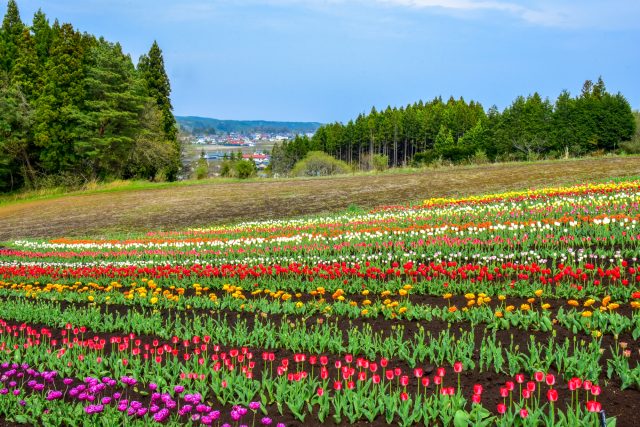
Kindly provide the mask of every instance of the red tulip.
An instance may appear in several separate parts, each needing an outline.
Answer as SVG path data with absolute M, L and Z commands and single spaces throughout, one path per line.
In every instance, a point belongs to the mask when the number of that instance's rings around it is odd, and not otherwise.
M 387 370 L 385 371 L 385 375 L 387 379 L 388 380 L 392 380 L 394 377 L 394 371 L 392 370 Z
M 380 359 L 380 366 L 384 368 L 388 365 L 388 360 L 384 357 Z
M 506 412 L 506 405 L 503 403 L 499 403 L 497 406 L 497 412 L 502 415 L 503 414 Z
M 480 384 L 476 384 L 473 386 L 473 390 L 474 394 L 476 394 L 481 395 L 483 391 L 483 386 Z
M 531 397 L 531 391 L 530 391 L 526 388 L 522 390 L 522 397 L 525 399 L 527 399 Z
M 353 360 L 353 356 L 349 354 L 347 354 L 346 356 L 345 354 L 345 359 L 346 363 L 351 364 Z
M 481 402 L 481 395 L 479 394 L 473 394 L 472 397 L 472 402 L 478 404 L 482 403 Z
M 525 378 L 524 374 L 516 374 L 515 376 L 516 382 L 518 382 L 520 384 L 524 383 L 525 379 Z
M 428 387 L 430 382 L 429 377 L 422 377 L 421 380 L 422 384 L 424 387 Z
M 453 366 L 454 371 L 455 373 L 459 373 L 462 372 L 463 368 L 463 366 L 461 362 L 455 362 Z
M 600 412 L 602 408 L 602 406 L 600 402 L 594 401 L 587 401 L 586 404 L 587 410 L 590 412 Z
M 323 396 L 324 392 L 324 389 L 322 387 L 318 387 L 317 391 L 317 395 L 319 396 Z
M 527 409 L 523 408 L 522 408 L 519 413 L 520 413 L 521 418 L 527 418 L 528 414 L 528 413 Z
M 591 389 L 591 393 L 595 396 L 599 396 L 601 393 L 601 387 L 596 385 L 592 385 Z
M 423 369 L 421 368 L 416 368 L 415 367 L 414 372 L 415 377 L 420 378 L 423 376 Z
M 446 368 L 440 367 L 438 368 L 437 369 L 437 376 L 440 377 L 444 377 L 446 372 L 445 369 Z
M 558 394 L 557 390 L 553 389 L 549 389 L 547 393 L 547 397 L 550 402 L 554 402 L 558 400 Z
M 408 385 L 409 381 L 409 377 L 405 375 L 400 377 L 400 384 L 405 387 Z
M 552 374 L 547 374 L 546 377 L 546 381 L 547 385 L 552 386 L 555 384 L 556 380 L 555 376 Z
M 409 397 L 407 393 L 406 392 L 402 392 L 400 395 L 401 400 L 404 401 L 408 400 Z
M 510 391 L 513 391 L 515 389 L 515 385 L 512 381 L 508 381 L 505 383 L 505 387 Z
M 500 396 L 504 398 L 508 397 L 509 395 L 509 389 L 508 391 L 507 387 L 501 387 L 500 390 Z
M 372 376 L 372 380 L 374 384 L 379 384 L 381 379 L 379 375 L 375 374 Z
M 543 372 L 538 371 L 538 372 L 535 373 L 534 376 L 535 381 L 540 382 L 541 382 L 544 380 L 545 376 Z
M 536 389 L 536 383 L 532 381 L 528 381 L 526 386 L 527 390 L 531 392 L 534 392 Z
M 340 381 L 335 381 L 333 385 L 334 390 L 341 390 L 342 388 L 342 382 Z

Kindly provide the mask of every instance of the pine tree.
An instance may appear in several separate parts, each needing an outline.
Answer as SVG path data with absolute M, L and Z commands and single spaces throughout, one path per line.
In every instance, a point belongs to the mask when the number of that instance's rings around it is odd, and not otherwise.
M 170 98 L 171 89 L 168 77 L 165 70 L 163 55 L 161 50 L 155 40 L 148 53 L 141 56 L 138 65 L 138 70 L 146 86 L 147 92 L 150 97 L 155 100 L 163 116 L 163 126 L 166 137 L 174 146 L 177 154 L 173 166 L 166 171 L 168 179 L 172 180 L 176 179 L 180 168 L 180 147 L 177 137 L 177 126 Z
M 94 156 L 92 168 L 98 178 L 113 177 L 121 177 L 126 166 L 125 162 L 133 147 L 134 141 L 139 129 L 139 116 L 143 108 L 144 98 L 135 92 L 134 79 L 135 70 L 129 57 L 123 54 L 119 44 L 111 44 L 100 38 L 90 50 L 91 63 L 84 84 L 85 95 L 86 99 L 84 103 L 87 119 L 85 125 L 89 134 L 87 144 Z
M 9 0 L 6 13 L 3 20 L 0 36 L 2 43 L 0 54 L 0 65 L 5 71 L 10 72 L 13 67 L 17 56 L 18 46 L 23 33 L 24 25 L 21 20 L 17 3 L 13 0 Z
M 39 9 L 34 15 L 31 30 L 33 33 L 34 42 L 36 51 L 40 66 L 43 67 L 48 57 L 52 39 L 52 29 L 44 13 Z
M 43 73 L 43 86 L 42 91 L 35 104 L 36 116 L 35 143 L 40 149 L 40 164 L 45 172 L 53 174 L 79 168 L 85 173 L 91 166 L 90 162 L 82 162 L 96 154 L 90 146 L 83 128 L 86 118 L 81 110 L 84 97 L 83 82 L 85 71 L 83 60 L 85 46 L 81 34 L 75 31 L 69 23 L 59 27 L 56 21 L 53 28 L 54 34 L 49 58 Z

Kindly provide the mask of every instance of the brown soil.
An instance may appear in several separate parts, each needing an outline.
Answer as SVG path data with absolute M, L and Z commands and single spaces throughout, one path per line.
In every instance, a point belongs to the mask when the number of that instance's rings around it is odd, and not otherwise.
M 517 189 L 576 183 L 581 181 L 640 175 L 640 157 L 620 157 L 554 161 L 526 164 L 508 164 L 447 168 L 410 173 L 346 176 L 318 179 L 272 180 L 243 183 L 209 183 L 163 188 L 75 195 L 43 200 L 7 204 L 0 207 L 0 241 L 23 238 L 48 238 L 64 236 L 94 236 L 101 233 L 159 230 L 204 226 L 238 221 L 283 218 L 308 214 L 335 212 L 354 204 L 366 208 L 422 200 L 426 198 L 495 192 Z

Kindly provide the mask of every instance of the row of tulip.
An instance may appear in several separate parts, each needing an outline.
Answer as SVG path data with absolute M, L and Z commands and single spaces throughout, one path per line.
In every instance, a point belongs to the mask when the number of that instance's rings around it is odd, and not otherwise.
M 160 232 L 114 239 L 65 239 L 8 242 L 0 253 L 0 363 L 0 420 L 35 424 L 144 425 L 150 424 L 257 425 L 324 423 L 352 424 L 361 421 L 407 425 L 597 425 L 604 418 L 610 425 L 617 420 L 601 411 L 620 411 L 612 396 L 634 401 L 640 382 L 640 268 L 637 257 L 640 246 L 640 180 L 428 201 L 417 205 L 383 207 L 364 214 L 347 213 L 290 220 L 257 222 L 195 230 Z

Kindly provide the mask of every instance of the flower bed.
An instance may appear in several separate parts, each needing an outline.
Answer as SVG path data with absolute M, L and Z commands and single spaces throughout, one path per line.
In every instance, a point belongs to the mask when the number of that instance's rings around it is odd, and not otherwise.
M 53 425 L 65 423 L 107 425 L 135 424 L 272 425 L 595 425 L 633 425 L 635 407 L 640 404 L 640 265 L 640 181 L 610 183 L 453 199 L 435 199 L 416 205 L 382 207 L 366 214 L 347 214 L 100 239 L 7 242 L 0 254 L 0 417 L 8 422 Z

